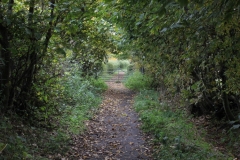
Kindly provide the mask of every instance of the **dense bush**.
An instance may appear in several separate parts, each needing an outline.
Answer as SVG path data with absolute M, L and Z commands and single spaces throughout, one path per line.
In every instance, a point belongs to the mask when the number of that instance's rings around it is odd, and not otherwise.
M 107 63 L 107 70 L 108 74 L 113 74 L 116 69 L 117 68 L 113 65 L 115 64 L 109 63 Z
M 129 60 L 119 60 L 119 68 L 122 69 L 127 69 L 130 64 Z
M 91 78 L 90 80 L 90 84 L 93 86 L 94 90 L 95 90 L 101 93 L 101 92 L 106 91 L 108 87 L 106 83 L 102 80 L 101 79 L 97 79 Z
M 127 73 L 130 74 L 133 72 L 135 67 L 134 64 L 130 64 L 127 68 Z
M 149 77 L 137 71 L 135 72 L 130 75 L 129 76 L 125 81 L 125 83 L 124 83 L 127 88 L 135 90 L 148 89 L 150 88 L 152 83 L 152 79 Z

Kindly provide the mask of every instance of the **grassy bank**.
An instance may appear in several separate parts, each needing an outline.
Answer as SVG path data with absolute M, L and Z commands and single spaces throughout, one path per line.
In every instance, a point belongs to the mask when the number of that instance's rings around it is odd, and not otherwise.
M 164 102 L 159 101 L 159 97 L 161 93 L 151 90 L 149 90 L 149 80 L 146 76 L 142 76 L 138 74 L 133 74 L 125 83 L 128 88 L 137 90 L 138 88 L 139 92 L 135 98 L 134 106 L 139 115 L 142 122 L 142 128 L 144 132 L 148 133 L 154 137 L 154 140 L 152 141 L 154 148 L 154 157 L 157 159 L 187 159 L 191 160 L 202 159 L 224 160 L 229 159 L 233 159 L 224 155 L 217 151 L 215 151 L 213 146 L 204 140 L 204 130 L 200 133 L 196 128 L 185 111 L 176 109 L 176 107 Z
M 51 159 L 60 159 L 65 156 L 67 158 L 67 153 L 73 140 L 72 137 L 76 134 L 81 133 L 85 128 L 84 121 L 91 117 L 101 102 L 101 93 L 108 88 L 103 81 L 89 78 L 90 79 L 85 79 L 76 74 L 72 75 L 66 75 L 58 79 L 52 80 L 47 82 L 45 88 L 39 88 L 38 93 L 39 97 L 46 101 L 36 110 L 35 115 L 28 115 L 14 114 L 10 113 L 6 115 L 0 115 L 0 126 L 1 130 L 0 135 L 0 159 L 34 159 L 38 160 Z M 46 93 L 46 88 L 50 89 Z M 28 119 L 24 118 L 21 117 L 28 117 Z

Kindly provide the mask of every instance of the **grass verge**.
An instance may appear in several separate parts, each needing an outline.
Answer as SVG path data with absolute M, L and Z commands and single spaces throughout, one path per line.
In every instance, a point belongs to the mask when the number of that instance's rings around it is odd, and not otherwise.
M 136 95 L 134 106 L 136 110 L 140 115 L 140 117 L 143 123 L 142 128 L 145 132 L 152 134 L 154 137 L 153 143 L 154 145 L 154 157 L 157 159 L 180 159 L 186 159 L 190 160 L 203 159 L 221 160 L 232 159 L 225 155 L 224 155 L 219 152 L 214 150 L 212 145 L 206 142 L 203 135 L 199 133 L 195 127 L 185 115 L 184 111 L 178 110 L 172 110 L 168 104 L 159 102 L 158 98 L 159 96 L 156 91 L 148 90 L 141 90 L 137 96 Z
M 85 79 L 76 74 L 73 75 L 66 75 L 61 79 L 46 83 L 47 87 L 52 89 L 45 93 L 39 87 L 38 91 L 38 95 L 44 98 L 46 103 L 41 106 L 36 110 L 35 115 L 19 115 L 12 113 L 4 115 L 0 114 L 0 159 L 6 160 L 11 159 L 17 160 L 22 159 L 46 160 L 49 159 L 62 159 L 62 157 L 66 157 L 71 143 L 72 136 L 81 132 L 85 129 L 84 121 L 91 117 L 101 102 L 101 93 L 108 88 L 103 81 L 94 79 Z
M 143 131 L 153 136 L 153 140 L 152 142 L 154 150 L 153 158 L 160 160 L 164 160 L 168 159 L 175 160 L 198 160 L 202 159 L 215 160 L 220 160 L 233 159 L 231 156 L 225 155 L 214 149 L 213 145 L 207 142 L 204 137 L 205 137 L 204 131 L 199 132 L 199 131 L 191 121 L 191 119 L 184 110 L 176 109 L 177 107 L 171 105 L 172 103 L 163 102 L 159 101 L 160 93 L 149 89 L 152 80 L 138 72 L 136 72 L 128 78 L 125 82 L 126 87 L 139 91 L 135 99 L 134 106 L 139 115 L 142 122 L 142 127 Z

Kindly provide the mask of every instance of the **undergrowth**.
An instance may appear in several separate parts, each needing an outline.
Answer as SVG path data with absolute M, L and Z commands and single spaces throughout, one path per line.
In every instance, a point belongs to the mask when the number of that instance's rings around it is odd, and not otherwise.
M 217 151 L 215 151 L 212 145 L 205 141 L 204 136 L 205 136 L 203 131 L 200 133 L 194 125 L 184 110 L 176 109 L 177 107 L 171 105 L 166 102 L 159 101 L 160 93 L 149 89 L 152 80 L 138 72 L 136 72 L 127 79 L 125 83 L 126 87 L 139 91 L 135 99 L 134 106 L 139 115 L 142 122 L 142 130 L 154 137 L 154 140 L 152 141 L 154 148 L 154 158 L 161 160 L 171 159 L 174 160 L 179 160 L 183 159 L 194 160 L 204 159 L 221 160 L 232 159 L 232 157 L 229 157 Z
M 61 126 L 65 126 L 67 128 L 72 132 L 76 134 L 83 130 L 85 126 L 83 124 L 84 121 L 92 116 L 92 114 L 101 101 L 100 95 L 99 94 L 107 89 L 107 85 L 101 80 L 99 79 L 95 79 L 91 78 L 87 80 L 82 79 L 80 76 L 72 76 L 71 79 L 67 79 L 66 83 L 65 84 L 63 80 L 63 84 L 65 87 L 65 89 L 63 93 L 64 97 L 68 97 L 64 100 L 65 103 L 61 105 L 63 109 L 65 114 L 64 114 L 62 119 L 61 120 Z
M 205 141 L 202 134 L 198 133 L 198 130 L 194 126 L 187 118 L 183 110 L 172 110 L 168 104 L 159 102 L 158 98 L 159 96 L 156 91 L 148 90 L 142 90 L 135 99 L 135 103 L 134 106 L 137 112 L 139 112 L 141 119 L 143 123 L 142 128 L 145 132 L 152 134 L 154 137 L 154 156 L 158 159 L 190 159 L 188 160 L 204 159 L 225 160 L 229 158 L 216 151 L 214 151 L 213 146 Z
M 133 72 L 132 75 L 128 76 L 129 77 L 125 80 L 124 84 L 127 88 L 137 91 L 144 89 L 149 89 L 151 86 L 151 82 L 152 82 L 151 78 L 148 77 L 137 71 L 138 72 Z
M 47 91 L 40 88 L 37 91 L 39 98 L 45 101 L 35 112 L 34 118 L 30 114 L 28 120 L 22 118 L 23 116 L 12 113 L 6 114 L 4 115 L 0 114 L 0 159 L 17 159 L 60 159 L 69 149 L 69 144 L 71 144 L 71 136 L 82 132 L 85 128 L 84 121 L 92 116 L 101 101 L 101 93 L 108 88 L 105 83 L 101 80 L 91 78 L 85 79 L 76 74 L 72 75 L 66 75 L 60 79 L 56 79 L 52 81 L 47 82 L 45 87 L 51 89 Z

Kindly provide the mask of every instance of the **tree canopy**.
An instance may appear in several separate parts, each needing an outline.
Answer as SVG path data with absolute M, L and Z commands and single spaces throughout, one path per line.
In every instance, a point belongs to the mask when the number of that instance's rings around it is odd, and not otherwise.
M 239 35 L 239 7 L 240 3 L 237 1 L 227 1 L 223 0 L 219 1 L 210 0 L 194 1 L 181 0 L 177 1 L 159 1 L 155 0 L 147 1 L 133 1 L 122 0 L 118 1 L 105 1 L 110 11 L 106 13 L 105 18 L 111 22 L 116 23 L 125 30 L 128 36 L 128 45 L 131 46 L 131 52 L 133 56 L 138 58 L 138 63 L 144 63 L 144 66 L 148 69 L 148 73 L 154 78 L 156 87 L 165 87 L 172 93 L 180 92 L 183 100 L 202 113 L 206 114 L 222 112 L 231 120 L 236 119 L 236 115 L 234 116 L 231 111 L 239 108 L 239 86 L 236 81 L 239 81 Z
M 38 122 L 38 127 L 43 124 L 48 129 L 61 124 L 63 129 L 57 134 L 52 134 L 56 141 L 67 139 L 70 134 L 69 128 L 74 128 L 88 116 L 88 111 L 100 101 L 99 90 L 107 89 L 103 82 L 99 82 L 98 75 L 104 69 L 103 64 L 107 62 L 109 54 L 114 54 L 120 59 L 131 59 L 131 62 L 142 68 L 142 72 L 136 76 L 141 77 L 148 77 L 147 81 L 141 81 L 167 97 L 170 102 L 176 99 L 178 107 L 183 110 L 187 109 L 195 115 L 207 115 L 228 121 L 236 128 L 240 128 L 239 122 L 240 118 L 240 66 L 240 1 L 236 0 L 151 0 L 147 1 L 139 0 L 0 0 L 0 125 L 6 127 L 0 143 L 0 152 L 6 147 L 8 142 L 12 145 L 6 153 L 13 157 L 19 157 L 19 155 L 10 155 L 12 150 L 20 149 L 19 153 L 25 158 L 27 157 L 23 146 L 24 140 L 14 131 L 15 139 L 9 136 L 10 141 L 4 139 L 7 134 L 7 129 L 12 129 L 7 117 L 15 116 L 31 123 Z M 33 136 L 36 128 L 28 128 Z M 67 133 L 65 137 L 60 134 L 65 128 Z M 109 68 L 111 73 L 114 67 L 112 63 Z M 43 145 L 41 152 L 48 151 Z M 14 144 L 20 144 L 19 148 L 14 148 Z M 16 126 L 24 126 L 19 122 Z M 28 144 L 32 145 L 31 139 Z
M 145 68 L 154 81 L 153 85 L 156 89 L 162 88 L 167 89 L 169 93 L 181 95 L 183 101 L 201 114 L 222 113 L 227 116 L 229 120 L 237 120 L 237 115 L 231 112 L 240 108 L 239 99 L 239 87 L 238 83 L 240 79 L 239 52 L 239 10 L 240 2 L 222 0 L 218 1 L 212 0 L 183 0 L 173 1 L 160 0 L 142 1 L 136 0 L 132 1 L 126 0 L 111 1 L 107 0 L 102 1 L 94 0 L 90 1 L 80 0 L 73 1 L 57 0 L 44 0 L 40 1 L 34 0 L 25 1 L 19 0 L 2 0 L 0 7 L 0 24 L 1 50 L 0 55 L 1 79 L 0 84 L 2 111 L 17 110 L 31 112 L 39 98 L 37 88 L 49 79 L 59 76 L 70 66 L 81 73 L 83 77 L 95 75 L 102 69 L 102 64 L 107 58 L 107 53 L 123 53 L 122 57 L 129 55 L 136 61 Z
M 1 15 L 0 19 L 1 41 L 0 64 L 1 70 L 1 83 L 0 87 L 3 107 L 0 108 L 5 111 L 9 109 L 29 111 L 32 105 L 36 105 L 32 97 L 37 95 L 36 86 L 41 87 L 47 80 L 55 77 L 62 76 L 63 70 L 71 64 L 78 64 L 76 67 L 81 70 L 83 77 L 93 72 L 97 72 L 101 68 L 101 64 L 106 58 L 108 52 L 117 52 L 111 32 L 112 25 L 104 21 L 100 16 L 96 9 L 100 2 L 95 0 L 89 1 L 79 0 L 75 1 L 55 0 L 44 0 L 40 1 L 34 0 L 25 1 L 19 0 L 10 0 L 8 1 L 1 1 L 0 10 Z M 29 97 L 32 100 L 28 101 Z

